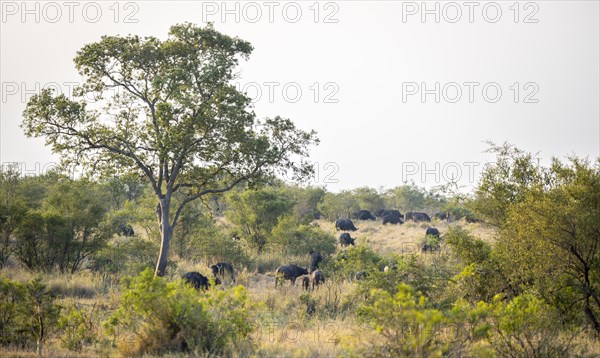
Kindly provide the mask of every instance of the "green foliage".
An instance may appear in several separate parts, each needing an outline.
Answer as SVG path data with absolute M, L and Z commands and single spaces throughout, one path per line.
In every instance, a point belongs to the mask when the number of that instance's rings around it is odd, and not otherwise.
M 84 346 L 89 345 L 96 341 L 96 336 L 94 330 L 94 323 L 91 314 L 87 313 L 84 309 L 80 309 L 74 306 L 71 306 L 62 314 L 57 323 L 57 326 L 60 331 L 60 340 L 62 347 L 72 351 L 80 352 Z
M 122 237 L 112 241 L 104 248 L 94 255 L 92 269 L 100 273 L 105 280 L 116 282 L 122 277 L 126 275 L 136 275 L 149 268 L 153 268 L 156 260 L 156 254 L 159 248 L 159 244 L 155 241 L 133 238 Z
M 421 210 L 425 208 L 428 204 L 427 193 L 424 189 L 418 187 L 413 183 L 407 185 L 399 186 L 389 190 L 387 194 L 388 200 L 388 207 L 397 208 L 403 212 Z
M 0 269 L 4 266 L 13 252 L 11 236 L 25 216 L 27 212 L 26 199 L 16 191 L 20 183 L 18 172 L 9 169 L 5 171 L 0 170 Z
M 444 237 L 447 246 L 459 262 L 457 266 L 458 273 L 453 279 L 453 291 L 458 297 L 467 299 L 470 302 L 475 302 L 482 301 L 489 302 L 498 293 L 503 291 L 512 297 L 517 295 L 521 292 L 508 283 L 507 277 L 501 269 L 497 251 L 493 250 L 491 245 L 475 237 L 466 230 L 459 227 L 455 226 L 450 228 Z
M 197 260 L 201 259 L 205 262 L 231 262 L 242 265 L 249 265 L 251 260 L 240 241 L 235 240 L 225 232 L 216 227 L 213 220 L 204 216 L 196 222 L 195 229 L 189 235 L 187 239 L 186 254 L 181 257 L 188 257 L 193 260 Z M 175 245 L 180 245 L 176 240 Z
M 322 202 L 318 205 L 318 209 L 322 216 L 329 220 L 335 220 L 341 218 L 350 218 L 352 212 L 360 209 L 360 205 L 358 201 L 351 191 L 346 190 L 339 193 L 333 193 L 327 192 L 324 196 Z
M 556 310 L 531 294 L 523 294 L 508 302 L 502 301 L 500 296 L 496 297 L 493 303 L 488 306 L 490 313 L 490 335 L 488 340 L 499 356 L 510 357 L 560 357 L 569 355 L 572 339 L 568 331 L 562 329 L 559 317 Z M 562 330 L 566 335 L 561 335 Z
M 68 272 L 72 273 L 79 270 L 88 257 L 103 248 L 111 235 L 111 228 L 103 221 L 107 210 L 104 198 L 97 186 L 84 180 L 74 181 L 63 178 L 48 188 L 40 209 L 28 211 L 27 215 L 22 219 L 15 231 L 15 253 L 18 259 L 26 266 L 31 269 L 49 270 L 57 268 L 62 272 Z
M 391 268 L 386 273 L 382 270 L 381 265 L 372 269 L 366 279 L 360 281 L 356 293 L 358 297 L 368 298 L 373 290 L 382 290 L 388 292 L 393 295 L 397 293 L 398 285 L 405 284 L 430 299 L 435 298 L 436 305 L 441 306 L 447 303 L 441 299 L 441 293 L 446 289 L 450 276 L 449 268 L 439 264 L 428 264 L 414 255 L 401 258 L 396 258 L 387 266 Z M 447 261 L 443 256 L 440 261 Z
M 302 224 L 308 224 L 315 219 L 315 215 L 318 211 L 318 205 L 322 200 L 326 193 L 325 188 L 315 187 L 308 187 L 304 188 L 297 186 L 286 185 L 281 188 L 291 198 L 294 203 L 293 212 L 295 218 Z
M 4 346 L 16 343 L 25 343 L 27 339 L 28 328 L 26 322 L 30 312 L 23 304 L 26 298 L 26 291 L 25 286 L 17 282 L 4 278 L 0 278 L 0 343 Z
M 447 320 L 442 311 L 430 308 L 426 297 L 418 295 L 409 285 L 399 284 L 394 295 L 386 291 L 375 289 L 371 292 L 371 298 L 368 304 L 363 305 L 359 310 L 359 318 L 370 325 L 376 332 L 379 340 L 369 345 L 367 353 L 371 355 L 388 357 L 411 356 L 441 356 L 445 346 L 440 336 L 442 325 Z
M 158 275 L 165 275 L 172 231 L 177 225 L 182 210 L 189 203 L 210 195 L 227 192 L 239 184 L 267 182 L 278 174 L 288 173 L 295 181 L 305 179 L 313 173 L 312 165 L 307 160 L 309 148 L 318 143 L 316 132 L 297 129 L 292 121 L 278 116 L 258 121 L 251 107 L 251 99 L 233 85 L 240 59 L 247 59 L 253 49 L 249 42 L 217 32 L 211 24 L 204 27 L 187 23 L 172 26 L 165 40 L 150 36 L 103 36 L 100 41 L 86 45 L 78 51 L 74 60 L 77 70 L 83 78 L 83 84 L 74 90 L 73 98 L 45 89 L 30 98 L 23 113 L 23 130 L 28 137 L 43 137 L 52 150 L 61 155 L 61 163 L 66 166 L 78 166 L 91 176 L 103 178 L 125 175 L 146 180 L 155 195 L 162 243 L 156 270 Z M 89 97 L 104 103 L 101 112 L 89 106 Z M 177 206 L 172 207 L 171 198 L 179 196 Z M 261 237 L 254 237 L 260 246 Z
M 60 306 L 55 303 L 55 297 L 38 278 L 24 284 L 0 277 L 0 344 L 5 345 L 17 344 L 25 346 L 31 346 L 35 344 L 37 351 L 41 353 L 44 341 L 56 327 L 56 323 L 60 313 Z
M 600 332 L 600 250 L 598 244 L 600 238 L 600 161 L 593 164 L 573 157 L 567 164 L 554 159 L 551 168 L 540 167 L 534 163 L 534 156 L 506 145 L 492 148 L 497 154 L 497 163 L 484 171 L 481 184 L 476 191 L 477 195 L 474 206 L 485 219 L 499 228 L 499 237 L 494 249 L 498 270 L 506 282 L 506 290 L 515 295 L 529 291 L 539 292 L 546 301 L 563 313 L 563 319 L 580 323 L 586 320 L 596 332 Z
M 536 156 L 525 152 L 507 143 L 497 146 L 490 142 L 488 152 L 496 154 L 496 162 L 492 165 L 487 165 L 482 173 L 479 185 L 475 191 L 475 199 L 472 203 L 473 209 L 488 223 L 500 228 L 506 221 L 509 206 L 522 201 L 528 191 L 536 187 L 542 187 L 547 183 L 546 172 L 536 164 Z
M 356 199 L 359 209 L 364 210 L 369 210 L 373 215 L 377 210 L 386 208 L 385 197 L 377 192 L 375 189 L 367 187 L 360 187 L 362 188 L 357 188 L 352 191 L 353 195 Z
M 243 287 L 239 286 L 223 290 L 210 290 L 202 294 L 181 281 L 169 282 L 162 278 L 154 276 L 151 270 L 146 270 L 136 277 L 124 279 L 120 307 L 105 323 L 106 328 L 113 333 L 119 342 L 121 351 L 128 354 L 155 354 L 173 351 L 186 351 L 198 355 L 221 355 L 247 339 L 252 330 L 250 319 L 252 306 Z M 119 337 L 121 332 L 129 337 Z
M 274 245 L 279 247 L 282 252 L 289 255 L 295 255 L 299 256 L 306 255 L 312 250 L 320 252 L 323 255 L 329 255 L 336 251 L 336 240 L 334 236 L 316 227 L 299 223 L 293 216 L 283 216 L 279 221 L 276 227 L 274 227 L 271 234 L 272 238 L 271 241 Z
M 385 259 L 367 246 L 363 245 L 358 245 L 354 247 L 350 247 L 344 251 L 340 251 L 333 255 L 329 261 L 324 264 L 323 270 L 328 273 L 329 276 L 335 276 L 342 277 L 348 280 L 352 280 L 357 272 L 363 271 L 370 272 L 383 270 L 385 266 Z
M 238 226 L 242 233 L 242 238 L 246 240 L 260 252 L 265 246 L 273 228 L 277 225 L 279 218 L 290 213 L 294 205 L 293 201 L 278 188 L 264 187 L 254 190 L 246 190 L 240 193 L 236 192 L 230 192 L 227 198 L 228 208 L 225 213 L 226 217 Z

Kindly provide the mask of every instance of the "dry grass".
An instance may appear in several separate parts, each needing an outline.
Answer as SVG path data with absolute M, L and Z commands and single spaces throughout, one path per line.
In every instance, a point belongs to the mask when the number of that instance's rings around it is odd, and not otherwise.
M 253 335 L 254 350 L 249 348 L 247 352 L 236 352 L 233 356 L 274 357 L 330 357 L 351 356 L 364 341 L 374 337 L 371 330 L 360 326 L 355 317 L 356 299 L 354 295 L 357 287 L 355 283 L 328 280 L 324 286 L 308 293 L 302 289 L 299 279 L 293 287 L 287 280 L 282 287 L 275 287 L 274 269 L 280 264 L 297 263 L 301 265 L 308 265 L 308 257 L 282 257 L 274 253 L 266 253 L 256 258 L 251 268 L 236 267 L 236 283 L 245 287 L 252 302 L 260 306 Z M 365 244 L 384 256 L 415 252 L 420 254 L 420 243 L 428 226 L 438 227 L 443 236 L 452 224 L 464 227 L 477 236 L 487 241 L 494 241 L 494 230 L 481 224 L 471 224 L 463 222 L 448 223 L 435 220 L 431 223 L 406 223 L 402 225 L 382 225 L 380 221 L 354 221 L 359 230 L 352 234 L 359 244 Z M 98 275 L 86 271 L 73 275 L 42 275 L 51 288 L 61 295 L 60 304 L 67 306 L 74 305 L 93 309 L 99 322 L 117 307 L 119 295 L 118 289 L 107 289 Z M 52 357 L 75 357 L 114 356 L 120 353 L 104 341 L 79 354 L 66 351 L 59 346 L 58 340 L 47 342 L 45 356 Z M 197 271 L 212 278 L 208 263 L 199 261 L 194 262 L 176 259 L 177 269 L 170 273 L 170 279 L 175 279 L 186 271 Z M 22 269 L 12 268 L 0 270 L 0 275 L 21 282 L 25 282 L 39 275 Z M 33 352 L 10 349 L 0 350 L 0 356 L 31 357 L 35 356 Z M 332 222 L 320 220 L 316 223 L 323 229 L 338 237 L 341 232 L 336 232 Z M 597 341 L 587 343 L 591 351 L 598 352 Z M 169 356 L 184 357 L 183 353 Z M 234 285 L 231 281 L 225 285 Z
M 494 229 L 485 225 L 477 223 L 467 223 L 463 220 L 451 223 L 435 219 L 430 223 L 415 223 L 411 221 L 398 225 L 387 224 L 383 225 L 380 220 L 375 221 L 365 220 L 367 221 L 357 220 L 353 221 L 358 230 L 351 234 L 357 244 L 366 244 L 375 251 L 383 255 L 398 254 L 420 253 L 421 242 L 425 236 L 425 232 L 428 227 L 435 227 L 439 229 L 442 235 L 448 231 L 451 226 L 457 226 L 464 227 L 478 237 L 489 242 L 493 241 L 495 233 Z M 317 223 L 322 229 L 331 233 L 337 237 L 340 235 L 341 231 L 336 231 L 333 223 L 325 220 L 319 220 Z

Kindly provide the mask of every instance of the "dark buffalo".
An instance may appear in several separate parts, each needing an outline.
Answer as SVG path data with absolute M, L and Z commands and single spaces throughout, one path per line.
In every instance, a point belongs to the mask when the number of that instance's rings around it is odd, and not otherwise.
M 235 283 L 235 278 L 234 269 L 232 265 L 228 263 L 222 262 L 218 262 L 220 263 L 215 264 L 210 267 L 215 278 L 215 279 L 219 277 L 224 278 L 226 273 L 228 274 L 234 283 Z
M 368 277 L 369 274 L 365 271 L 359 271 L 354 275 L 354 279 L 357 281 L 359 281 Z
M 389 223 L 392 224 L 402 224 L 404 223 L 401 218 L 394 215 L 386 215 L 383 217 L 382 224 L 384 225 Z
M 433 227 L 429 227 L 431 228 L 427 228 L 426 233 L 426 235 L 429 235 L 434 236 L 439 238 L 440 237 L 440 233 L 438 229 Z
M 350 231 L 354 231 L 358 230 L 354 225 L 352 221 L 348 219 L 338 219 L 335 223 L 336 230 Z
M 417 212 L 413 212 L 411 216 L 411 219 L 415 222 L 430 222 L 431 220 L 431 218 L 425 213 Z
M 318 267 L 320 262 L 324 261 L 323 260 L 323 258 L 320 252 L 315 251 L 311 250 L 309 253 L 309 254 L 311 257 L 311 264 L 310 269 L 311 271 L 315 271 Z
M 441 248 L 440 241 L 441 239 L 439 235 L 439 230 L 438 230 L 434 228 L 430 228 L 427 230 L 427 234 L 423 240 L 421 248 L 423 253 L 428 251 L 433 252 L 433 251 L 437 251 Z
M 355 239 L 351 237 L 349 233 L 342 233 L 339 238 L 339 239 L 341 246 L 344 246 L 355 245 Z
M 370 211 L 366 210 L 359 210 L 355 212 L 354 212 L 352 216 L 353 219 L 364 220 L 376 220 L 376 217 L 372 215 Z
M 434 218 L 435 217 L 443 221 L 448 220 L 449 222 L 450 216 L 445 212 L 438 212 L 434 214 Z
M 412 220 L 412 219 L 414 212 L 410 211 L 412 212 L 407 212 L 405 215 L 405 220 Z
M 308 275 L 308 271 L 307 268 L 303 268 L 296 265 L 285 265 L 283 266 L 279 266 L 276 270 L 275 274 L 276 274 L 275 286 L 277 287 L 279 281 L 286 280 L 290 280 L 292 285 L 294 285 L 297 278 L 303 275 Z
M 182 279 L 186 281 L 187 284 L 189 284 L 196 289 L 203 289 L 207 290 L 209 287 L 210 280 L 198 272 L 188 272 L 182 275 Z M 217 278 L 215 278 L 215 284 L 219 284 L 222 282 Z
M 434 244 L 429 241 L 430 240 L 425 240 L 422 245 L 422 252 L 426 252 L 429 251 L 431 252 L 436 251 L 440 249 L 440 247 L 439 243 Z
M 381 213 L 381 217 L 389 216 L 393 216 L 402 219 L 404 219 L 404 215 L 399 212 L 401 211 L 397 210 L 393 209 L 394 210 L 385 210 Z
M 321 271 L 319 270 L 315 270 L 317 271 L 312 272 L 310 276 L 310 280 L 313 291 L 315 289 L 315 285 L 318 289 L 318 286 L 325 283 L 325 277 Z
M 310 278 L 308 276 L 304 276 L 302 282 L 302 286 L 304 290 L 308 291 L 310 287 Z
M 134 231 L 131 225 L 122 223 L 118 225 L 117 229 L 117 233 L 119 236 L 123 236 L 128 237 L 134 236 Z

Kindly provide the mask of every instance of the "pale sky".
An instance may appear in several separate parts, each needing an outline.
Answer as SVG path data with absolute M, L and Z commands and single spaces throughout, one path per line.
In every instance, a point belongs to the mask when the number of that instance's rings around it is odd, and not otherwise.
M 40 172 L 58 161 L 41 139 L 27 139 L 19 126 L 27 97 L 48 85 L 69 94 L 70 83 L 80 80 L 72 62 L 75 52 L 87 43 L 98 41 L 101 35 L 151 35 L 164 39 L 171 25 L 184 22 L 200 24 L 212 21 L 218 31 L 250 41 L 255 49 L 249 60 L 241 62 L 239 86 L 255 99 L 255 111 L 260 118 L 279 115 L 293 119 L 299 128 L 316 130 L 322 143 L 312 151 L 311 158 L 320 168 L 312 182 L 334 191 L 364 186 L 391 188 L 408 180 L 428 188 L 458 177 L 460 184 L 472 188 L 483 165 L 494 157 L 484 153 L 486 139 L 499 143 L 507 141 L 531 152 L 540 152 L 543 161 L 572 154 L 593 159 L 600 156 L 600 110 L 599 1 L 469 2 L 428 2 L 384 1 L 292 2 L 154 1 L 40 2 L 2 1 L 0 65 L 2 90 L 0 117 L 0 163 L 21 162 L 26 172 Z

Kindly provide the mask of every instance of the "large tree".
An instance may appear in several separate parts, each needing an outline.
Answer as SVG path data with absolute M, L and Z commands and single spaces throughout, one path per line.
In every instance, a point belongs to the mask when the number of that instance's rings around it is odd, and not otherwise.
M 157 198 L 157 215 L 161 237 L 161 247 L 155 273 L 164 276 L 173 229 L 177 224 L 183 209 L 187 204 L 204 196 L 228 191 L 240 183 L 260 181 L 285 172 L 300 180 L 311 174 L 312 166 L 306 161 L 309 147 L 317 142 L 316 133 L 299 130 L 290 120 L 277 117 L 259 121 L 252 110 L 250 98 L 237 90 L 233 82 L 239 59 L 248 57 L 253 49 L 248 42 L 219 33 L 211 25 L 201 28 L 189 23 L 171 27 L 168 38 L 163 41 L 155 37 L 123 36 L 103 36 L 99 42 L 86 45 L 77 54 L 74 61 L 84 81 L 71 98 L 45 90 L 30 99 L 24 112 L 23 128 L 28 136 L 45 138 L 54 151 L 60 153 L 64 165 L 79 165 L 89 173 L 100 176 L 120 174 L 136 174 L 148 180 Z M 172 200 L 176 195 L 176 204 L 171 208 Z
M 508 144 L 492 147 L 491 152 L 497 153 L 496 163 L 486 168 L 476 192 L 474 207 L 482 218 L 498 228 L 497 241 L 494 246 L 494 254 L 497 259 L 499 272 L 513 295 L 529 291 L 533 292 L 561 311 L 565 320 L 585 319 L 596 332 L 600 334 L 600 157 L 593 163 L 587 159 L 571 158 L 565 163 L 554 158 L 551 166 L 547 168 L 538 165 L 534 155 L 520 150 Z

